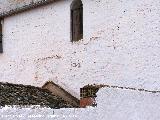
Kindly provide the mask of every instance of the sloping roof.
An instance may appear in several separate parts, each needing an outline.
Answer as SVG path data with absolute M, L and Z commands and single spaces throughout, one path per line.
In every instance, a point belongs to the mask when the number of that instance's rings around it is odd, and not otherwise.
M 39 6 L 45 5 L 59 0 L 3 0 L 1 1 L 0 2 L 0 18 L 3 18 L 11 15 L 16 14 L 20 12 L 22 12 L 30 9 L 35 8 Z
M 68 102 L 74 105 L 75 106 L 79 107 L 80 103 L 80 100 L 79 99 L 75 97 L 64 89 L 57 84 L 56 84 L 52 81 L 47 81 L 42 87 L 42 89 L 46 89 L 50 91 L 50 93 L 51 91 L 53 95 L 58 95 L 59 96 Z
M 61 98 L 61 97 L 54 95 L 50 92 L 48 90 L 42 89 L 41 88 L 27 85 L 21 85 L 6 83 L 1 83 L 0 81 L 0 106 L 11 105 L 38 105 L 45 106 L 53 108 L 65 108 L 74 107 L 76 106 L 72 105 Z

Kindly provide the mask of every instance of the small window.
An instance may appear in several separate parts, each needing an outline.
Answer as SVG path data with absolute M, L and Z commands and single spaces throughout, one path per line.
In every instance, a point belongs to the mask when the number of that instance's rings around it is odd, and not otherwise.
M 75 41 L 79 41 L 77 40 L 83 39 L 83 5 L 81 0 L 74 0 L 71 5 L 71 38 L 72 42 Z
M 3 49 L 2 40 L 2 20 L 0 20 L 0 53 L 3 53 Z

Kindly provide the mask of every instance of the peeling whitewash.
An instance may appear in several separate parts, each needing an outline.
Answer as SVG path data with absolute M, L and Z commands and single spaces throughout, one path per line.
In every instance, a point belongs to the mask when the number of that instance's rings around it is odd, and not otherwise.
M 57 109 L 41 108 L 37 106 L 37 107 L 34 106 L 26 108 L 15 108 L 7 107 L 0 109 L 0 119 L 5 120 L 35 120 L 87 120 L 159 120 L 160 118 L 160 113 L 159 115 L 160 107 L 160 93 L 156 93 L 142 92 L 134 90 L 115 88 L 103 88 L 98 92 L 97 97 L 98 95 L 97 100 L 98 106 L 94 108 L 92 107 L 85 108 L 85 109 L 81 108 L 67 109 L 69 108 Z
M 87 84 L 105 84 L 125 86 L 153 90 L 160 90 L 160 53 L 159 55 L 160 47 L 160 0 L 83 0 L 84 16 L 84 39 L 73 44 L 70 39 L 70 7 L 72 0 L 61 0 L 51 4 L 11 16 L 4 18 L 3 27 L 3 41 L 4 53 L 0 55 L 0 80 L 4 82 L 27 84 L 38 86 L 42 86 L 46 81 L 51 80 L 58 84 L 68 91 L 72 93 L 74 96 L 79 97 L 79 88 Z

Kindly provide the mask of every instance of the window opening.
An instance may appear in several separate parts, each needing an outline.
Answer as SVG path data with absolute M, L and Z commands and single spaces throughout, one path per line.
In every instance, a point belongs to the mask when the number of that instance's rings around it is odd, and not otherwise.
M 72 42 L 75 41 L 79 41 L 77 40 L 83 39 L 83 5 L 81 0 L 74 0 L 71 5 L 71 38 Z
M 3 49 L 2 40 L 2 20 L 0 20 L 0 53 L 3 53 Z

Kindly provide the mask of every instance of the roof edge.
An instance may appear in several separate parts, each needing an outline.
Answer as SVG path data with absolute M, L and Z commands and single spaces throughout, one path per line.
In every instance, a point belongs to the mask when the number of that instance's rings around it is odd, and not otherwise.
M 40 0 L 42 1 L 32 2 L 27 5 L 23 5 L 22 7 L 14 8 L 16 9 L 11 9 L 11 10 L 0 13 L 0 19 L 2 19 L 6 17 L 14 15 L 28 10 L 39 7 L 40 6 L 46 5 L 50 3 L 58 1 L 59 0 Z

